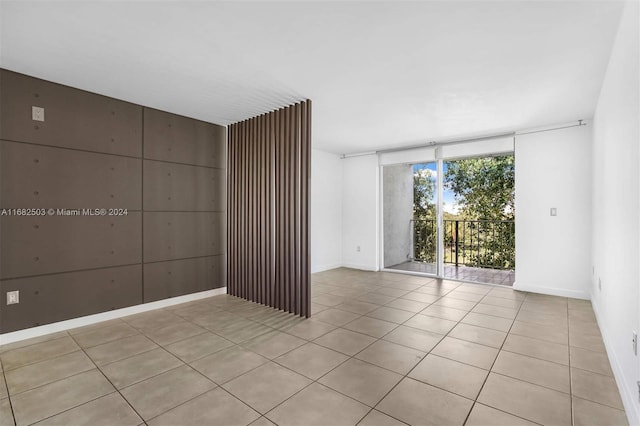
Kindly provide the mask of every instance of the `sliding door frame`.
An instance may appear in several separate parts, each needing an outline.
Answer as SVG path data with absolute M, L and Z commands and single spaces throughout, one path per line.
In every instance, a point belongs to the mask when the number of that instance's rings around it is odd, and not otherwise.
M 410 163 L 399 163 L 382 165 L 379 160 L 378 167 L 379 171 L 378 175 L 379 199 L 378 207 L 379 227 L 379 237 L 378 256 L 379 270 L 384 272 L 401 273 L 411 275 L 423 276 L 433 278 L 442 278 L 444 273 L 443 255 L 444 251 L 444 240 L 443 235 L 440 231 L 443 216 L 442 211 L 441 199 L 443 190 L 441 184 L 443 159 L 437 159 L 431 160 L 418 161 Z M 431 273 L 385 268 L 384 257 L 384 168 L 391 166 L 403 164 L 425 164 L 427 163 L 436 163 L 437 173 L 436 216 L 437 220 L 436 263 L 436 273 Z
M 441 147 L 436 147 L 435 160 L 419 160 L 411 163 L 379 164 L 379 171 L 378 175 L 379 183 L 379 209 L 378 213 L 379 221 L 379 269 L 385 272 L 401 273 L 428 277 L 433 278 L 444 279 L 444 213 L 443 206 L 444 184 L 444 165 L 445 161 L 452 161 L 467 158 L 485 157 L 507 155 L 515 155 L 515 151 L 507 152 L 498 152 L 491 154 L 486 154 L 462 156 L 453 156 L 445 158 L 442 156 Z M 397 269 L 393 269 L 385 267 L 384 250 L 384 168 L 402 164 L 426 164 L 428 163 L 436 163 L 436 253 L 436 273 L 430 273 Z M 455 281 L 461 281 L 454 278 L 446 278 Z

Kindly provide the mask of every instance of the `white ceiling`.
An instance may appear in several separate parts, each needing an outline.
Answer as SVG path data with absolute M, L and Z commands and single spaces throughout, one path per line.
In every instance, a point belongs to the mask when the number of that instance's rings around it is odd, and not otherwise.
M 34 2 L 21 0 L 0 2 L 0 67 L 129 101 L 220 124 L 230 124 L 308 97 L 313 101 L 314 147 L 337 153 L 350 153 L 564 122 L 592 117 L 623 5 L 616 2 L 485 1 L 463 2 L 126 2 Z

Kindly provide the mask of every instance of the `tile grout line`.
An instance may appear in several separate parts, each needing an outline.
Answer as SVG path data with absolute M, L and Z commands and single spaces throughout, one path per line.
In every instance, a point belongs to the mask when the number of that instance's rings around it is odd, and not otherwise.
M 43 383 L 21 391 L 13 394 L 13 396 L 17 396 L 29 391 L 41 388 L 45 386 L 53 384 L 71 377 L 74 377 L 81 374 L 91 370 L 90 368 L 89 370 L 79 371 L 61 378 L 56 379 L 50 382 Z M 67 353 L 59 355 L 49 358 L 43 360 L 36 363 L 25 365 L 25 367 L 32 366 L 36 365 L 42 362 L 58 359 L 65 356 L 81 352 L 80 348 L 72 352 Z M 20 367 L 9 371 L 15 371 L 23 367 Z M 6 381 L 6 375 L 5 377 L 5 383 Z M 7 385 L 7 391 L 8 389 L 8 383 Z
M 145 420 L 135 408 L 131 404 L 114 384 L 106 375 L 97 365 L 89 355 L 85 352 L 83 348 L 81 349 L 84 354 L 91 362 L 100 373 L 111 385 L 120 396 L 141 420 L 146 424 Z M 72 340 L 79 346 L 76 340 L 71 336 Z M 87 403 L 81 404 L 72 408 L 75 408 L 80 406 L 86 404 Z M 101 397 L 106 396 L 102 394 L 98 399 Z M 59 412 L 55 415 L 60 414 Z
M 89 400 L 82 403 L 78 405 L 65 409 L 61 411 L 38 420 L 34 423 L 29 424 L 31 425 L 36 425 L 41 422 L 72 410 L 78 408 L 95 401 L 101 398 L 111 395 L 116 394 L 117 390 L 108 393 Z M 68 377 L 73 377 L 72 375 Z M 144 419 L 143 422 L 144 424 Z
M 443 335 L 442 339 L 437 343 L 429 350 L 425 356 L 425 358 L 430 354 L 432 354 L 433 349 L 437 347 L 451 332 L 451 331 L 457 327 L 468 314 L 472 312 L 472 311 L 476 306 L 480 304 L 480 301 L 484 299 L 491 291 L 492 290 L 488 290 L 479 301 L 475 302 L 473 306 L 469 309 L 465 315 L 457 321 L 456 320 L 456 325 L 453 326 L 447 333 Z M 471 412 L 475 404 L 475 402 L 480 393 L 481 389 L 480 390 L 477 395 L 474 399 L 468 413 L 467 414 L 463 423 L 463 424 L 466 423 L 467 419 Z M 421 362 L 419 362 L 411 368 L 411 370 L 407 373 L 406 378 L 410 378 L 409 376 L 416 368 L 420 363 Z M 460 287 L 459 285 L 447 293 L 447 295 L 449 294 L 453 291 Z M 430 384 L 428 385 L 441 389 L 436 386 Z M 454 392 L 451 392 L 447 390 L 444 391 L 446 391 L 455 394 Z M 459 361 L 453 360 L 449 359 L 452 361 L 461 362 Z M 490 372 L 490 369 L 488 374 L 487 372 L 487 378 Z M 469 400 L 471 400 L 469 398 L 465 397 L 463 397 Z M 438 355 L 434 354 L 432 355 L 436 356 Z M 444 357 L 442 357 L 448 359 L 450 358 Z M 424 383 L 419 380 L 418 381 L 422 383 Z M 436 305 L 439 306 L 444 306 L 442 305 Z M 470 364 L 462 363 L 468 365 Z M 462 339 L 457 339 L 460 340 L 464 340 Z M 450 338 L 454 338 L 456 337 L 452 337 Z M 439 300 L 442 299 L 441 297 Z M 476 367 L 477 369 L 477 366 L 473 366 Z M 506 335 L 505 338 L 506 340 Z M 471 342 L 474 343 L 476 342 Z M 487 345 L 482 345 L 485 346 Z M 497 359 L 497 354 L 496 357 Z
M 423 359 L 430 354 L 433 349 L 434 348 L 446 337 L 448 336 L 451 331 L 452 330 L 458 325 L 462 323 L 463 324 L 467 324 L 462 322 L 463 319 L 470 313 L 471 313 L 473 308 L 474 307 L 481 303 L 482 300 L 489 295 L 491 291 L 485 293 L 482 298 L 475 302 L 474 303 L 473 307 L 468 310 L 466 312 L 465 316 L 464 316 L 457 321 L 456 320 L 456 325 L 454 326 L 445 334 L 443 336 L 433 347 L 431 350 L 427 351 L 424 358 Z M 399 382 L 390 389 L 374 407 L 369 410 L 369 413 L 374 410 L 375 410 L 375 406 L 381 402 L 388 394 L 392 392 L 395 387 L 403 380 L 406 378 L 409 378 L 409 374 L 414 370 L 421 361 L 420 361 L 406 374 L 403 377 Z M 448 292 L 441 296 L 433 302 L 427 305 L 423 310 L 430 306 L 434 305 L 437 301 L 448 295 L 452 292 L 459 288 L 461 284 L 460 285 L 448 291 Z M 400 326 L 400 325 L 404 325 L 405 323 L 413 318 L 422 312 L 422 310 L 418 312 L 414 312 L 414 315 L 413 315 L 404 322 L 400 324 L 397 324 L 396 328 L 394 328 L 394 330 Z M 426 383 L 428 384 L 427 385 L 434 387 L 443 391 L 451 393 L 455 395 L 459 395 L 457 394 L 455 393 L 445 389 L 440 388 L 431 384 Z M 382 368 L 388 371 L 398 374 L 397 372 L 393 372 L 392 370 L 389 370 L 383 367 L 373 364 L 367 362 L 368 364 L 373 365 L 379 368 Z M 410 291 L 404 295 L 400 296 L 393 300 L 395 300 L 401 298 L 407 294 L 416 290 L 418 289 L 413 289 L 415 290 Z M 523 299 L 519 304 L 518 313 L 522 305 L 523 304 L 525 299 Z M 473 409 L 473 405 L 475 405 L 476 400 L 474 400 L 472 406 L 467 415 L 467 416 L 471 413 L 471 409 Z M 359 318 L 357 318 L 352 321 L 342 326 L 343 327 L 357 320 Z M 511 325 L 510 330 L 515 321 L 515 317 L 511 321 Z M 380 337 L 375 341 L 383 340 L 384 336 Z M 487 327 L 477 326 L 479 327 L 489 329 L 489 330 L 493 330 L 494 329 L 491 329 Z M 393 329 L 385 334 L 385 336 L 393 331 Z M 506 334 L 505 332 L 505 340 L 508 335 L 508 331 Z M 488 370 L 487 377 L 488 377 L 491 370 Z M 391 301 L 382 306 L 387 306 L 387 304 L 393 302 Z M 358 352 L 359 353 L 360 353 L 365 350 L 366 350 L 366 348 Z M 351 357 L 357 359 L 359 359 L 354 357 L 358 354 L 356 354 Z M 468 399 L 470 399 L 461 395 L 460 395 L 459 396 Z M 427 331 L 429 330 L 426 330 L 419 329 L 417 330 Z M 498 349 L 498 355 L 499 353 L 501 349 Z M 409 327 L 413 328 L 415 327 L 407 326 L 405 327 Z M 416 380 L 422 383 L 425 383 L 418 380 Z M 366 314 L 365 314 L 360 316 L 366 316 Z M 463 299 L 456 299 L 459 300 L 465 300 Z M 493 331 L 501 331 L 499 330 L 495 330 Z M 385 413 L 383 414 L 387 415 L 389 414 Z M 508 414 L 512 415 L 514 414 L 509 413 Z M 407 300 L 412 300 L 410 299 L 404 299 Z M 438 306 L 443 306 L 441 305 L 435 305 Z M 443 318 L 437 318 L 440 319 L 445 319 Z M 480 345 L 485 346 L 487 345 L 484 345 L 480 344 Z M 329 374 L 328 372 L 324 375 Z M 491 347 L 491 348 L 496 349 L 496 348 Z M 367 361 L 359 360 L 365 362 Z M 470 364 L 462 363 L 468 365 Z M 478 396 L 480 392 L 479 390 L 478 394 Z M 389 416 L 393 418 L 395 417 L 391 416 Z M 473 293 L 471 294 L 475 294 L 477 293 Z M 440 333 L 436 333 L 434 334 L 438 334 Z M 504 342 L 503 340 L 503 344 L 504 346 Z M 471 343 L 475 343 L 477 342 L 473 342 Z M 449 359 L 447 358 L 445 357 L 445 359 Z M 455 362 L 459 362 L 461 361 L 457 361 Z M 371 343 L 374 344 L 375 342 Z M 434 356 L 436 356 L 435 353 Z M 497 355 L 496 358 L 497 360 Z M 495 359 L 494 362 L 495 364 Z
M 173 341 L 163 344 L 160 343 L 152 337 L 143 332 L 141 334 L 147 338 L 154 343 L 164 348 L 167 346 L 185 341 L 187 340 L 210 332 L 209 330 L 194 323 L 186 321 L 201 328 L 203 330 L 196 334 L 192 335 Z M 155 330 L 158 330 L 165 327 L 161 327 Z M 170 350 L 169 352 L 173 354 Z
M 304 339 L 305 343 L 290 350 L 272 359 L 266 357 L 243 346 L 241 344 L 252 340 L 272 331 L 277 331 L 283 333 L 285 333 L 272 327 L 272 330 L 258 335 L 241 342 L 236 343 L 226 339 L 235 345 L 204 356 L 198 359 L 201 359 L 227 349 L 233 348 L 234 346 L 254 353 L 268 360 L 264 363 L 263 363 L 240 374 L 224 382 L 220 383 L 214 381 L 210 379 L 198 370 L 191 366 L 190 363 L 185 363 L 191 368 L 199 373 L 215 384 L 222 390 L 254 411 L 259 414 L 258 418 L 263 417 L 267 418 L 270 422 L 271 420 L 266 417 L 266 414 L 287 401 L 291 398 L 316 382 L 316 380 L 311 379 L 287 367 L 276 362 L 275 359 L 299 348 L 311 342 L 311 341 Z M 225 388 L 224 385 L 261 367 L 269 363 L 272 362 L 279 366 L 288 370 L 296 374 L 311 380 L 309 384 L 293 394 L 272 408 L 264 414 L 257 410 L 241 399 L 236 396 Z M 195 399 L 203 394 L 197 396 L 176 406 L 153 418 L 153 419 Z M 349 358 L 338 365 L 341 365 L 349 360 Z M 223 338 L 225 338 L 213 332 L 212 333 Z M 254 321 L 258 324 L 265 325 L 256 321 Z M 247 319 L 249 318 L 243 317 L 243 318 Z M 354 398 L 349 397 L 350 399 Z M 298 338 L 297 336 L 293 336 Z M 197 361 L 195 360 L 191 362 Z
M 294 373 L 311 380 L 311 383 L 305 386 L 284 400 L 279 403 L 264 414 L 262 416 L 269 418 L 265 416 L 270 412 L 286 402 L 293 397 L 309 387 L 313 384 L 316 383 L 321 386 L 325 387 L 346 397 L 371 409 L 358 421 L 358 423 L 371 412 L 374 408 L 367 405 L 358 400 L 335 389 L 325 385 L 319 382 L 319 380 L 349 361 L 353 359 L 372 365 L 379 368 L 384 368 L 358 359 L 354 356 L 365 350 L 369 347 L 374 344 L 383 338 L 375 338 L 375 340 L 354 355 L 345 354 L 341 352 L 337 351 L 336 352 L 347 356 L 348 358 L 341 362 L 325 373 L 316 379 L 312 379 L 279 363 L 274 360 L 289 353 L 309 343 L 312 343 L 318 345 L 327 349 L 335 351 L 335 349 L 325 347 L 314 341 L 319 338 L 334 331 L 342 328 L 346 325 L 356 320 L 365 316 L 360 314 L 358 317 L 346 323 L 341 326 L 335 326 L 335 324 L 325 323 L 336 327 L 336 328 L 327 332 L 322 335 L 317 337 L 312 340 L 302 339 L 307 342 L 286 352 L 273 359 L 268 360 Z M 266 364 L 264 363 L 228 381 L 225 384 L 252 371 Z M 277 330 L 281 332 L 288 334 L 285 331 Z M 243 348 L 252 352 L 254 352 L 249 349 Z M 222 384 L 220 386 L 224 388 Z M 344 312 L 349 312 L 348 310 Z M 399 374 L 394 372 L 392 373 Z M 261 356 L 263 355 L 257 354 Z M 390 371 L 390 370 L 384 369 Z
M 343 393 L 331 387 L 319 382 L 319 380 L 326 376 L 352 359 L 358 359 L 354 356 L 365 350 L 377 342 L 381 338 L 378 338 L 360 351 L 353 355 L 349 355 L 331 348 L 323 346 L 311 340 L 304 344 L 288 351 L 270 361 L 274 362 L 280 366 L 306 378 L 311 380 L 311 382 L 272 408 L 264 414 L 264 416 L 286 402 L 312 385 L 317 384 L 331 390 L 370 409 L 364 416 L 357 421 L 356 425 L 364 419 L 373 408 L 349 395 Z M 343 355 L 347 356 L 347 358 L 316 379 L 312 379 L 298 372 L 293 370 L 286 366 L 276 362 L 275 359 L 276 359 L 289 353 L 309 343 L 312 343 L 327 349 L 332 350 Z M 337 328 L 326 333 L 323 336 L 329 333 L 342 328 L 340 325 Z M 361 315 L 352 321 L 352 322 L 365 315 Z M 374 364 L 368 363 L 368 364 L 376 366 Z M 315 340 L 322 336 L 318 336 Z M 357 360 L 360 361 L 365 362 L 367 361 Z M 271 420 L 267 417 L 270 422 Z M 381 368 L 383 367 L 375 366 Z
M 165 374 L 183 367 L 187 367 L 209 382 L 211 382 L 215 386 L 199 394 L 194 396 L 183 402 L 160 413 L 154 416 L 147 420 L 145 420 L 142 416 L 138 414 L 142 420 L 146 423 L 170 411 L 179 406 L 187 403 L 209 392 L 222 387 L 220 385 L 204 375 L 199 371 L 189 364 L 184 362 L 185 361 L 179 360 L 183 363 L 180 365 L 152 376 L 140 381 L 133 383 L 121 389 L 124 390 L 133 386 L 143 383 L 148 380 L 158 377 L 161 375 Z M 126 397 L 122 395 L 129 405 L 133 406 Z
M 4 372 L 8 372 L 17 370 L 22 368 L 27 367 L 33 366 L 46 361 L 59 358 L 79 351 L 81 349 L 78 345 L 78 348 L 69 352 L 61 353 L 45 358 L 32 362 L 25 364 L 9 369 L 4 368 Z M 19 348 L 17 349 L 21 349 L 23 348 Z
M 202 373 L 201 373 L 189 365 L 189 364 L 178 358 L 172 353 L 165 348 L 164 346 L 159 344 L 152 340 L 142 332 L 138 329 L 134 328 L 136 327 L 130 326 L 135 329 L 139 332 L 130 336 L 125 336 L 120 339 L 117 339 L 110 341 L 102 343 L 103 344 L 106 344 L 115 342 L 115 341 L 130 337 L 138 336 L 142 336 L 149 339 L 151 341 L 155 344 L 157 345 L 157 347 L 126 357 L 103 365 L 104 368 L 104 366 L 112 364 L 116 362 L 125 360 L 157 349 L 162 349 L 166 352 L 170 354 L 172 356 L 176 357 L 183 365 L 181 365 L 159 373 L 149 377 L 137 382 L 127 385 L 124 389 L 128 387 L 132 386 L 136 384 L 141 383 L 149 379 L 156 377 L 169 371 L 171 371 L 181 367 L 184 365 L 188 365 L 190 368 L 197 372 L 197 373 L 202 375 Z M 103 374 L 102 370 L 84 350 L 83 346 L 78 345 L 73 336 L 70 336 L 74 341 L 78 347 L 78 350 L 72 352 L 77 352 L 82 351 L 90 360 L 93 363 L 97 370 L 99 370 L 103 375 L 104 377 L 104 372 Z M 47 384 L 49 384 L 54 383 L 58 381 L 63 380 L 69 377 L 72 377 L 79 374 L 83 373 L 84 372 L 80 372 L 55 381 Z M 107 378 L 107 379 L 121 396 L 126 400 L 123 395 L 119 392 L 118 388 Z M 98 345 L 93 346 L 91 347 L 96 347 L 101 345 L 102 344 Z M 48 358 L 50 359 L 54 359 L 58 357 L 60 357 L 58 356 L 53 358 Z M 67 354 L 62 354 L 60 356 L 69 355 Z M 44 385 L 36 387 L 37 388 L 46 385 L 45 383 Z M 218 386 L 218 384 L 212 381 L 212 382 Z M 104 327 L 101 327 L 97 329 L 99 330 Z M 207 378 L 206 379 L 210 381 L 212 380 L 208 378 Z M 86 404 L 86 402 L 80 405 L 78 406 Z M 30 365 L 37 364 L 35 363 L 31 364 L 28 365 Z M 91 331 L 86 332 L 89 333 L 93 331 Z M 75 407 L 71 407 L 74 408 L 79 407 L 77 406 Z M 67 411 L 69 410 L 65 410 L 62 412 Z M 60 414 L 59 412 L 55 415 Z M 140 415 L 138 414 L 136 410 L 136 414 Z M 192 336 L 190 337 L 194 337 L 196 336 Z M 129 325 L 128 322 L 127 325 Z M 139 417 L 142 418 L 142 416 Z M 160 311 L 163 309 L 159 310 Z M 80 333 L 83 334 L 85 333 Z M 171 342 L 174 343 L 176 342 Z M 45 361 L 47 360 L 42 360 Z M 89 402 L 91 401 L 86 401 Z
M 459 310 L 455 308 L 450 308 L 446 306 L 442 305 L 435 305 L 435 303 L 448 295 L 457 288 L 457 287 L 438 297 L 435 301 L 429 304 L 424 308 L 418 312 L 408 311 L 398 308 L 388 308 L 402 310 L 406 312 L 414 314 L 402 323 L 397 323 L 373 317 L 368 317 L 369 312 L 359 315 L 361 316 L 338 327 L 339 328 L 344 328 L 348 325 L 356 321 L 362 317 L 370 318 L 395 324 L 397 326 L 393 329 L 386 333 L 381 337 L 376 339 L 383 340 L 385 336 L 392 332 L 400 326 L 403 326 L 435 334 L 439 334 L 444 336 L 443 338 L 447 336 L 451 330 L 461 323 L 464 324 L 478 327 L 498 332 L 505 333 L 504 331 L 494 329 L 477 325 L 462 322 L 465 317 L 470 313 L 472 313 L 471 309 L 466 311 L 460 310 L 461 312 L 466 312 L 466 314 L 458 320 L 453 320 L 446 318 L 437 317 L 421 313 L 429 307 L 434 306 L 441 306 L 450 309 Z M 411 326 L 405 324 L 417 315 L 422 315 L 427 316 L 431 318 L 435 318 L 448 321 L 456 322 L 456 325 L 451 328 L 447 333 L 440 333 Z M 482 299 L 488 295 L 487 292 L 481 299 L 476 302 L 468 302 L 475 303 L 474 307 L 481 303 Z M 480 343 L 474 342 L 470 342 L 480 345 L 495 349 L 495 347 L 490 346 Z M 409 346 L 404 345 L 400 343 L 392 342 L 388 341 L 388 342 L 400 345 L 408 348 L 415 349 Z M 469 340 L 455 338 L 459 340 L 467 341 Z M 379 307 L 389 307 L 386 305 L 382 305 Z M 502 317 L 495 317 L 498 318 L 505 319 L 510 320 Z M 488 314 L 480 314 L 484 315 L 492 316 Z M 367 335 L 366 333 L 362 333 L 358 332 L 358 333 Z M 403 298 L 401 296 L 396 299 Z M 375 338 L 377 336 L 370 336 Z M 410 299 L 403 299 L 406 300 L 412 300 Z M 511 320 L 512 323 L 515 320 Z M 464 300 L 462 299 L 456 299 L 459 300 Z M 352 331 L 352 330 L 346 329 Z
M 568 352 L 569 374 L 569 399 L 570 407 L 571 425 L 575 424 L 574 423 L 574 417 L 573 388 L 573 384 L 572 382 L 573 376 L 571 364 L 572 364 L 571 359 L 571 345 L 570 343 L 571 339 L 570 335 L 571 331 L 569 305 L 568 298 L 567 300 L 567 344 Z
M 106 377 L 99 366 L 87 355 L 82 346 L 78 345 L 76 341 L 75 340 L 74 336 L 70 335 L 71 338 L 78 347 L 78 350 L 72 352 L 77 352 L 81 351 L 89 358 L 96 368 L 109 382 L 114 387 L 115 391 L 117 392 L 127 401 L 128 405 L 129 405 L 133 408 L 127 399 L 123 396 L 118 388 L 107 378 Z M 180 368 L 182 365 L 166 371 L 165 371 L 144 379 L 144 380 L 139 381 L 131 384 L 126 387 L 132 386 L 136 384 L 141 383 L 152 378 L 165 373 L 168 371 L 171 371 L 177 368 Z M 241 344 L 246 342 L 247 341 L 261 336 L 269 332 L 274 331 L 279 331 L 279 330 L 269 327 L 271 330 L 253 337 L 244 341 L 237 343 L 231 342 L 236 346 L 241 347 Z M 138 331 L 138 333 L 130 336 L 125 336 L 121 338 L 133 337 L 137 335 L 141 335 L 147 338 L 148 338 L 141 330 L 136 328 L 125 322 L 125 323 Z M 87 403 L 95 400 L 96 399 L 89 401 L 79 405 L 55 414 L 52 416 L 47 417 L 47 418 L 52 417 L 54 416 L 70 410 L 71 409 L 76 408 Z M 158 345 L 158 347 L 157 347 L 141 353 L 145 353 L 156 349 L 162 349 L 166 352 L 170 353 L 173 356 L 163 345 Z M 180 361 L 183 365 L 187 365 L 192 369 L 202 375 L 199 371 L 193 368 L 189 363 L 185 363 L 184 361 L 180 360 Z M 230 381 L 234 380 L 234 379 L 250 372 L 261 366 L 258 366 L 234 378 L 229 380 Z M 116 362 L 133 357 L 137 355 L 140 355 L 140 352 L 139 354 L 135 354 L 133 355 L 114 362 Z M 219 387 L 225 390 L 225 392 L 229 393 L 223 386 L 216 383 L 212 381 L 215 384 Z M 111 343 L 121 339 L 114 339 L 114 340 L 102 343 L 103 344 Z M 134 408 L 134 412 L 144 421 L 144 419 L 140 415 Z M 81 374 L 82 372 L 64 378 L 59 380 L 64 380 L 65 378 L 72 377 L 78 374 Z M 198 398 L 196 397 L 203 395 L 201 394 L 189 400 L 189 401 L 193 399 Z M 289 370 L 291 371 L 295 373 L 296 374 L 300 374 L 290 369 Z M 99 330 L 105 327 L 100 327 L 95 331 Z M 249 405 L 243 402 L 245 401 L 240 400 L 242 402 L 246 405 L 248 406 Z M 255 321 L 253 321 L 259 324 L 263 325 L 265 325 Z M 269 360 L 269 359 L 265 357 L 269 361 L 274 362 L 273 360 Z M 94 332 L 92 331 L 87 331 L 87 333 Z M 63 354 L 59 356 L 63 356 L 68 354 Z M 174 408 L 176 408 L 177 407 L 172 407 L 169 411 Z M 193 323 L 192 322 L 188 320 L 184 320 L 189 322 Z M 101 345 L 96 345 L 92 347 L 100 346 Z M 250 349 L 248 349 L 243 347 L 243 349 L 248 350 Z M 113 364 L 111 363 L 107 363 L 109 364 L 104 364 L 106 365 Z M 211 381 L 208 377 L 206 379 L 210 381 Z M 352 399 L 354 399 L 346 395 L 344 395 Z M 219 337 L 224 338 L 224 337 L 218 335 Z M 282 367 L 289 369 L 287 367 L 283 366 Z M 234 396 L 233 397 L 239 400 L 238 398 Z M 249 318 L 243 317 L 247 320 Z M 212 332 L 212 333 L 217 335 L 216 333 Z M 305 341 L 308 343 L 311 341 Z M 298 348 L 295 348 L 291 350 L 294 350 Z M 348 361 L 348 359 L 344 361 L 344 362 Z M 31 365 L 35 364 L 34 362 L 33 364 L 29 364 Z M 188 402 L 188 401 L 183 402 L 185 403 Z M 233 312 L 231 311 L 226 311 L 229 312 Z M 305 340 L 307 339 L 303 339 L 301 340 Z M 261 356 L 263 355 L 257 354 Z M 312 381 L 312 383 L 314 382 L 316 381 Z M 351 356 L 349 359 L 352 358 Z M 97 399 L 101 397 L 96 398 Z M 85 333 L 80 333 L 83 334 Z M 195 336 L 190 336 L 193 337 Z M 227 340 L 229 339 L 224 339 Z M 171 342 L 174 343 L 176 342 Z M 372 344 L 374 343 L 373 341 Z M 207 356 L 209 355 L 204 355 Z M 47 360 L 42 360 L 45 361 Z M 263 365 L 265 364 L 260 364 Z M 225 382 L 226 383 L 229 381 Z
M 463 425 L 468 421 L 469 417 L 479 398 L 493 369 L 498 358 L 506 340 L 510 333 L 512 328 L 515 323 L 517 316 L 520 312 L 524 303 L 528 296 L 525 296 L 518 309 L 509 329 L 506 334 L 501 346 L 498 350 L 498 352 L 495 357 L 481 386 L 476 396 L 464 422 Z M 507 413 L 518 417 L 523 418 L 512 413 Z
M 63 331 L 54 332 L 47 335 L 39 336 L 32 338 L 17 341 L 9 343 L 5 345 L 0 345 L 0 356 L 1 356 L 9 352 L 33 346 L 38 344 L 45 343 L 60 339 L 68 336 L 68 330 L 61 330 Z M 39 341 L 31 343 L 24 344 L 23 346 L 18 346 L 11 349 L 3 349 L 3 346 L 8 346 L 26 342 L 33 339 L 39 339 L 46 336 L 59 334 L 60 333 L 64 333 L 65 335 Z
M 13 396 L 18 396 L 27 392 L 41 388 L 64 380 L 73 377 L 75 377 L 81 374 L 94 370 L 100 371 L 101 375 L 103 373 L 97 368 L 91 368 L 91 369 L 75 373 L 67 376 L 60 379 L 55 380 L 51 382 L 42 384 L 18 393 Z M 36 421 L 37 423 L 50 418 L 71 410 L 77 408 L 101 398 L 118 392 L 114 385 L 114 391 L 108 393 L 97 397 L 87 401 L 75 406 L 68 408 L 56 413 Z M 78 350 L 74 352 L 79 352 Z
M 8 385 L 6 378 L 5 370 L 3 364 L 2 366 L 2 361 L 0 358 L 0 365 L 2 368 L 2 375 L 3 377 L 5 390 L 7 394 L 7 399 L 9 403 L 9 408 L 11 412 L 12 417 L 14 426 L 18 424 L 17 423 L 15 412 L 13 405 L 13 401 L 11 400 L 11 396 L 9 392 Z
M 441 338 L 434 344 L 432 348 L 427 351 L 423 351 L 426 353 L 425 354 L 423 358 L 418 362 L 406 373 L 404 375 L 400 374 L 402 376 L 400 380 L 391 387 L 373 406 L 365 416 L 369 414 L 371 411 L 375 410 L 375 406 L 376 407 L 403 381 L 408 378 L 411 379 L 409 375 L 422 360 L 424 360 L 439 343 L 447 336 L 449 332 L 445 333 L 447 334 L 443 334 Z M 440 296 L 440 297 L 430 304 L 429 304 L 424 308 L 422 309 L 425 309 L 444 297 L 452 291 L 459 287 L 459 285 L 452 289 L 447 292 L 444 296 Z M 396 328 L 396 329 L 400 326 L 405 324 L 405 323 L 413 318 L 421 312 L 422 310 L 418 312 L 416 312 L 404 322 L 400 324 Z M 380 411 L 384 414 L 390 417 L 400 421 L 402 422 L 401 420 L 397 419 L 391 415 L 387 413 Z M 368 363 L 375 366 L 379 368 L 387 369 L 383 367 L 378 366 L 374 364 Z M 360 353 L 365 350 L 367 349 L 365 348 L 356 354 L 354 356 Z M 384 336 L 375 341 L 383 340 Z M 372 345 L 376 342 L 373 342 L 372 344 L 368 346 L 368 347 Z M 387 334 L 391 333 L 393 330 L 388 333 Z M 438 333 L 432 333 L 435 334 L 440 334 Z M 363 417 L 359 422 L 362 421 Z M 392 370 L 387 370 L 389 371 L 391 371 Z M 420 352 L 424 352 L 422 351 L 420 351 Z M 425 331 L 427 330 L 422 330 Z M 414 349 L 416 348 L 411 348 Z
M 189 362 L 184 361 L 168 350 L 163 346 L 158 344 L 158 347 L 141 353 L 149 352 L 152 350 L 161 349 L 178 359 L 183 364 L 159 373 L 158 373 L 139 381 L 130 384 L 122 388 L 123 390 L 127 388 L 144 382 L 171 371 L 175 370 L 184 366 L 188 367 L 207 380 L 213 383 L 215 387 L 193 397 L 149 419 L 150 421 L 156 418 L 207 393 L 217 388 L 220 388 L 256 412 L 258 412 L 246 403 L 227 391 L 222 385 L 238 377 L 256 369 L 265 364 L 264 363 L 251 369 L 240 375 L 221 384 L 212 380 L 191 365 L 191 362 L 195 362 L 196 360 Z M 198 359 L 198 360 L 222 351 L 227 349 L 231 349 L 235 346 L 239 347 L 241 345 L 233 343 L 234 345 L 206 355 Z M 123 359 L 128 359 L 141 354 L 139 353 Z M 126 400 L 129 405 L 131 405 L 128 400 L 124 395 L 120 395 Z M 136 412 L 145 423 L 146 425 L 146 420 L 141 416 Z M 118 392 L 120 391 L 116 388 Z
M 198 398 L 205 394 L 218 389 L 222 390 L 233 398 L 249 408 L 260 415 L 256 419 L 252 421 L 252 423 L 264 415 L 248 404 L 228 391 L 220 385 L 212 381 L 214 383 L 218 386 L 205 392 L 195 397 L 189 399 L 189 400 L 179 404 L 160 414 L 149 419 L 149 422 L 165 414 Z

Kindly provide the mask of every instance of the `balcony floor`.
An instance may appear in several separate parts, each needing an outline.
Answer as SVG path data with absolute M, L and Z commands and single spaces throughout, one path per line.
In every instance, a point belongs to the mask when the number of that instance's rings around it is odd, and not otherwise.
M 485 268 L 477 268 L 462 266 L 444 265 L 444 278 L 507 286 L 512 287 L 515 280 L 515 272 L 512 270 L 500 270 Z M 408 261 L 388 267 L 388 269 L 391 269 L 432 274 L 436 274 L 436 265 L 433 263 L 429 263 L 413 261 Z

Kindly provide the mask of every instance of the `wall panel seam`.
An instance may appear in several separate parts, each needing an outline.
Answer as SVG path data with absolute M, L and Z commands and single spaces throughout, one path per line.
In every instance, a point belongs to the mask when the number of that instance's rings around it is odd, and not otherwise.
M 66 150 L 81 152 L 120 157 L 128 158 L 133 159 L 144 159 L 140 156 L 134 156 L 119 154 L 103 151 L 98 151 L 76 148 L 59 146 L 57 145 L 51 145 L 39 143 L 24 141 L 14 140 L 5 138 L 1 138 L 0 141 L 30 145 L 38 146 L 43 147 L 55 149 Z
M 173 164 L 178 165 L 195 167 L 200 168 L 217 170 L 224 171 L 225 169 L 226 168 L 211 166 L 207 166 L 190 163 L 172 161 L 155 159 L 154 158 L 142 157 L 135 157 L 137 158 L 141 158 L 145 161 L 150 161 L 160 163 Z
M 142 156 L 141 165 L 141 190 L 140 188 L 141 194 L 141 208 L 142 212 L 141 217 L 141 225 L 140 229 L 141 235 L 140 245 L 141 255 L 141 260 L 144 265 L 144 262 L 144 216 L 145 211 L 144 206 L 144 186 L 145 182 L 144 175 L 144 145 L 145 139 L 144 135 L 145 115 L 146 108 L 143 108 L 141 116 L 141 158 Z M 144 303 L 145 299 L 145 281 L 144 266 L 141 272 L 141 303 Z
M 100 270 L 109 269 L 140 265 L 144 263 L 140 262 L 138 263 L 132 263 L 120 264 L 88 268 L 68 270 L 52 272 L 39 274 L 17 276 L 1 278 L 0 282 L 4 281 L 24 279 L 56 275 L 72 273 L 76 272 L 80 272 Z

